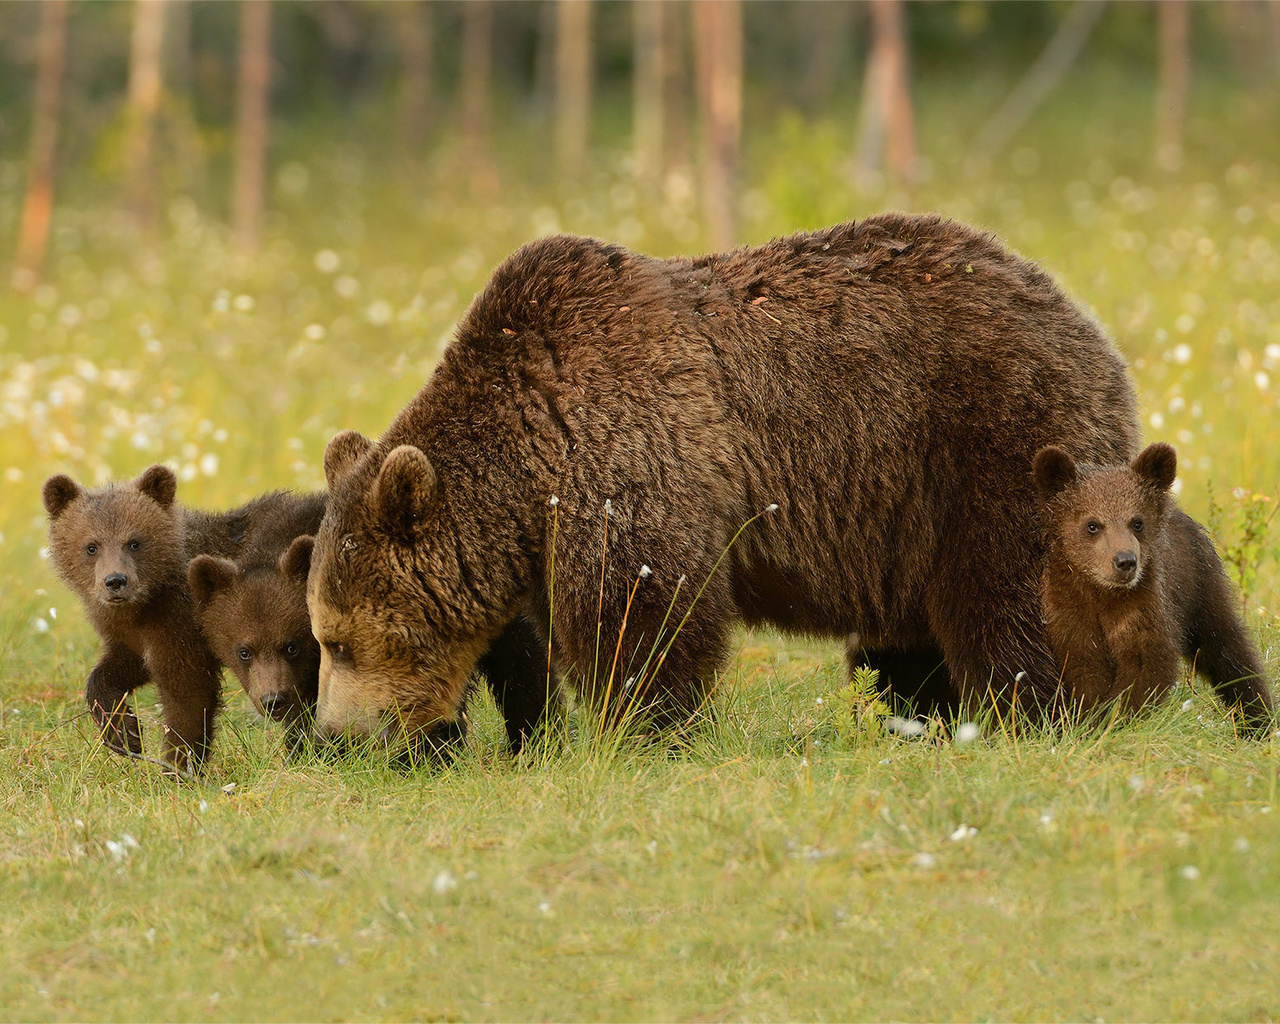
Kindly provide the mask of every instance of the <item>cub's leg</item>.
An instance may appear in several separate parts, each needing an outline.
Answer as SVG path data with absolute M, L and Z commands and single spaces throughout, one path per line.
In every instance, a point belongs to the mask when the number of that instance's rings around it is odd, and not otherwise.
M 1208 679 L 1226 705 L 1240 709 L 1247 724 L 1255 730 L 1265 729 L 1271 722 L 1275 711 L 1273 698 L 1261 656 L 1241 616 L 1239 601 L 1211 542 L 1200 526 L 1180 511 L 1170 524 L 1181 536 L 1181 547 L 1193 560 L 1195 576 L 1194 585 L 1187 589 L 1191 600 L 1180 610 L 1183 621 L 1182 655 L 1192 660 L 1198 672 Z
M 199 770 L 207 757 L 212 739 L 215 719 L 221 704 L 221 665 L 205 645 L 197 640 L 168 636 L 149 647 L 147 661 L 161 698 L 165 724 L 165 757 L 178 772 Z
M 149 672 L 143 658 L 131 649 L 117 644 L 111 644 L 104 640 L 102 655 L 86 680 L 85 693 L 87 704 L 105 745 L 114 752 L 125 755 L 140 755 L 143 750 L 139 722 L 129 703 L 129 694 L 150 680 Z

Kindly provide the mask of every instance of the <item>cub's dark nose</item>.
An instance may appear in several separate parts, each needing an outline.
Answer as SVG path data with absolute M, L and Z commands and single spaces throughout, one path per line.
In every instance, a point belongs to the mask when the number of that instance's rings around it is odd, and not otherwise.
M 1138 563 L 1136 555 L 1132 552 L 1128 551 L 1123 551 L 1116 554 L 1113 558 L 1113 565 L 1118 574 L 1126 577 L 1131 576 L 1136 572 Z
M 282 691 L 265 695 L 261 699 L 261 703 L 265 715 L 276 719 L 283 714 L 290 702 L 290 696 Z
M 113 573 L 106 576 L 103 582 L 107 589 L 113 594 L 117 594 L 128 585 L 128 577 L 121 573 Z

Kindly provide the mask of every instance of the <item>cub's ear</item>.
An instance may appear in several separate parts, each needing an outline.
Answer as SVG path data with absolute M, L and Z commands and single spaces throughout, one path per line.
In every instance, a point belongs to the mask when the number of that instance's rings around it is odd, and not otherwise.
M 172 470 L 166 466 L 158 464 L 146 469 L 136 482 L 136 486 L 140 492 L 149 497 L 162 507 L 167 509 L 172 505 L 176 493 L 177 479 Z
M 406 444 L 393 450 L 385 459 L 373 489 L 372 504 L 388 532 L 405 539 L 412 539 L 419 532 L 437 489 L 436 475 L 430 462 L 420 449 Z
M 1130 464 L 1131 470 L 1148 482 L 1163 491 L 1168 490 L 1174 481 L 1177 469 L 1177 459 L 1175 449 L 1167 443 L 1159 442 L 1150 445 L 1140 453 Z
M 355 464 L 373 445 L 370 440 L 354 430 L 345 430 L 335 435 L 327 445 L 324 455 L 324 471 L 329 491 L 333 490 L 337 481 L 349 471 Z
M 55 475 L 47 479 L 43 486 L 42 495 L 44 507 L 51 519 L 57 519 L 70 504 L 83 493 L 82 488 L 67 475 Z
M 1042 498 L 1048 499 L 1077 481 L 1076 463 L 1066 451 L 1056 446 L 1050 445 L 1038 450 L 1033 463 L 1033 476 Z
M 205 554 L 196 557 L 188 564 L 188 585 L 198 611 L 203 611 L 216 594 L 230 585 L 240 573 L 237 567 L 231 560 Z
M 285 576 L 305 584 L 310 570 L 315 539 L 313 535 L 302 535 L 294 538 L 289 547 L 281 556 L 278 562 L 279 569 Z

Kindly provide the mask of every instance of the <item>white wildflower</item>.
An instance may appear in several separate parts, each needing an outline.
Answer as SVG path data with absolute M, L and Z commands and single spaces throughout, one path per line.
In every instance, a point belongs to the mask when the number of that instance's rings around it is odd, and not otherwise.
M 966 744 L 974 741 L 978 739 L 980 735 L 980 727 L 975 723 L 969 722 L 959 724 L 955 733 L 955 742 L 959 744 Z
M 1193 699 L 1188 698 L 1182 702 L 1181 709 L 1184 712 L 1188 711 L 1192 708 L 1194 703 Z
M 962 822 L 949 836 L 950 842 L 957 842 L 966 841 L 978 835 L 978 829 Z
M 646 564 L 642 564 L 639 571 L 639 578 L 649 578 L 652 574 L 652 569 Z
M 338 254 L 331 249 L 326 248 L 318 251 L 314 257 L 314 266 L 323 273 L 330 274 L 335 272 L 341 265 L 341 260 Z
M 907 737 L 914 737 L 922 735 L 925 731 L 925 724 L 917 719 L 909 719 L 891 715 L 886 721 L 887 728 L 892 732 Z
M 371 303 L 366 309 L 365 316 L 368 322 L 376 326 L 383 326 L 390 323 L 394 315 L 394 308 L 391 303 L 382 298 Z
M 936 857 L 928 852 L 921 851 L 915 854 L 912 859 L 912 864 L 916 867 L 922 869 L 932 869 L 936 864 Z
M 1181 868 L 1179 873 L 1183 879 L 1190 881 L 1198 880 L 1201 876 L 1199 869 L 1194 865 L 1185 865 Z
M 442 869 L 435 876 L 432 883 L 432 889 L 438 895 L 443 896 L 457 889 L 459 884 L 457 879 L 448 869 Z

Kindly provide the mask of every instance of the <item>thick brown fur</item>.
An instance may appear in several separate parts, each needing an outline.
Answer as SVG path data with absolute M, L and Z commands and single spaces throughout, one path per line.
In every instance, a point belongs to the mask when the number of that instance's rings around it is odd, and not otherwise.
M 312 720 L 318 688 L 319 647 L 311 631 L 306 605 L 307 560 L 298 558 L 291 546 L 295 538 L 314 534 L 324 513 L 325 493 L 291 495 L 283 492 L 271 496 L 275 510 L 236 559 L 205 554 L 191 559 L 186 575 L 200 629 L 219 660 L 235 674 L 259 713 L 285 724 L 292 746 Z
M 1229 706 L 1237 707 L 1251 729 L 1269 724 L 1274 708 L 1262 661 L 1239 612 L 1239 604 L 1211 542 L 1200 526 L 1178 508 L 1167 492 L 1176 475 L 1176 454 L 1171 446 L 1159 442 L 1146 448 L 1127 466 L 1079 464 L 1063 449 L 1050 445 L 1037 454 L 1032 471 L 1044 501 L 1045 563 L 1040 592 L 1047 628 L 1069 694 L 1085 710 L 1117 698 L 1130 708 L 1157 701 L 1171 689 L 1181 675 L 1180 655 L 1191 660 Z
M 44 483 L 43 500 L 49 519 L 50 557 L 56 571 L 80 599 L 101 641 L 101 656 L 86 681 L 85 697 L 105 743 L 119 754 L 142 755 L 142 734 L 128 698 L 135 689 L 153 680 L 159 692 L 165 720 L 165 758 L 177 771 L 198 770 L 207 756 L 220 703 L 220 665 L 199 629 L 187 579 L 188 560 L 201 553 L 233 558 L 272 532 L 284 497 L 279 493 L 266 495 L 228 512 L 210 513 L 187 509 L 175 502 L 176 478 L 169 468 L 159 465 L 148 468 L 137 480 L 86 490 L 66 475 L 54 475 Z
M 661 726 L 696 717 L 727 657 L 733 620 L 841 638 L 855 631 L 875 651 L 941 651 L 952 684 L 969 704 L 1019 695 L 1033 709 L 1052 702 L 1058 674 L 1037 606 L 1041 564 L 1036 493 L 1026 468 L 1038 448 L 1056 442 L 1099 462 L 1127 461 L 1137 448 L 1133 389 L 1116 348 L 1044 273 L 977 230 L 934 216 L 887 214 L 720 255 L 659 260 L 586 238 L 559 236 L 530 243 L 501 264 L 468 312 L 431 379 L 375 444 L 350 431 L 333 438 L 324 458 L 331 505 L 316 540 L 307 600 L 322 652 L 317 726 L 322 734 L 426 729 L 456 719 L 475 659 L 522 612 L 549 637 L 556 665 L 572 672 L 587 703 L 614 713 L 642 704 Z

